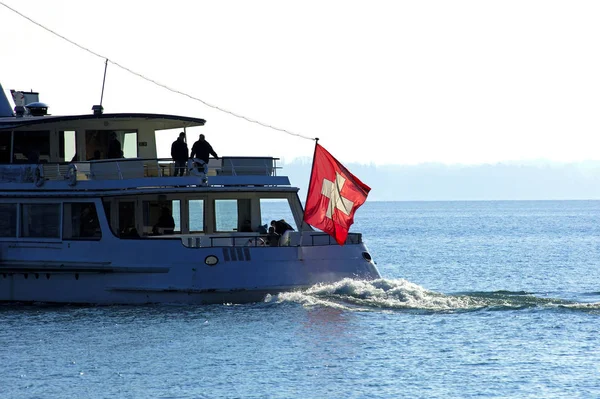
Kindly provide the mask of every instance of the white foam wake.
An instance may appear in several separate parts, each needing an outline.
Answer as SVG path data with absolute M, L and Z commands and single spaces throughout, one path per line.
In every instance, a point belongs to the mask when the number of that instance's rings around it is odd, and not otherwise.
M 600 311 L 600 303 L 583 303 L 554 298 L 540 297 L 528 292 L 497 291 L 493 292 L 474 292 L 454 295 L 435 292 L 403 279 L 380 279 L 372 281 L 346 279 L 330 284 L 319 284 L 302 291 L 283 293 L 273 296 L 269 296 L 265 301 L 271 303 L 296 303 L 308 307 L 316 307 L 321 306 L 358 311 L 385 310 L 418 310 L 432 312 L 470 311 L 483 309 L 496 310 L 508 310 L 538 308 L 551 309 L 564 309 L 596 313 Z
M 434 292 L 403 279 L 381 279 L 370 281 L 346 279 L 330 284 L 318 284 L 304 291 L 286 293 L 282 293 L 276 296 L 267 298 L 267 302 L 290 302 L 299 303 L 305 306 L 326 306 L 346 309 L 361 310 L 368 310 L 373 308 L 386 309 L 416 309 L 436 311 L 469 310 L 485 307 L 489 304 L 484 300 L 467 296 L 452 296 Z

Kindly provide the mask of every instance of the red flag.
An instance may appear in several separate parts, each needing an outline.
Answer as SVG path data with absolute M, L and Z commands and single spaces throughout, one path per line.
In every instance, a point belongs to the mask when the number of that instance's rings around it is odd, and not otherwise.
M 355 212 L 365 201 L 371 188 L 363 183 L 351 173 L 327 151 L 320 145 L 316 144 L 309 189 L 305 208 L 304 220 L 309 224 L 333 236 L 339 245 L 344 245 L 348 234 L 349 229 L 353 222 Z

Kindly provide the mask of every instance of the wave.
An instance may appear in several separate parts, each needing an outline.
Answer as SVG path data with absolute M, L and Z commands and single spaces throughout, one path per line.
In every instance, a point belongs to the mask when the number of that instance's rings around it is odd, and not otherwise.
M 403 310 L 423 312 L 465 312 L 481 310 L 512 310 L 538 308 L 547 308 L 590 311 L 600 311 L 600 302 L 594 303 L 582 303 L 553 298 L 540 297 L 532 293 L 524 291 L 466 292 L 454 294 L 445 294 L 429 290 L 404 279 L 379 279 L 370 281 L 345 279 L 331 284 L 319 284 L 305 290 L 278 294 L 274 296 L 267 296 L 264 302 L 273 303 L 296 303 L 308 307 L 315 307 L 319 306 L 358 311 L 389 310 Z

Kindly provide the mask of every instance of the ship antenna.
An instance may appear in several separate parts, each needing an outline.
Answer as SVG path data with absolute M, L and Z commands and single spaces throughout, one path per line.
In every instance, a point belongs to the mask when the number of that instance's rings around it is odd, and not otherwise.
M 105 65 L 103 80 L 102 87 L 100 103 L 99 105 L 93 105 L 92 109 L 95 116 L 96 115 L 101 115 L 103 112 L 103 106 L 102 106 L 104 90 L 105 84 L 106 74 L 108 62 L 108 58 L 106 58 Z
M 100 104 L 100 106 L 102 106 L 104 90 L 105 84 L 106 74 L 108 62 L 108 57 L 105 62 L 105 66 L 103 79 L 102 88 Z

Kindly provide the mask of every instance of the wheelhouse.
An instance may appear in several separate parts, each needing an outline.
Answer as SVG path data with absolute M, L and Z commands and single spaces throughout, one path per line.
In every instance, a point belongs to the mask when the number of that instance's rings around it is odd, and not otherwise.
M 108 114 L 69 116 L 38 116 L 8 117 L 0 118 L 0 163 L 10 163 L 21 164 L 33 162 L 38 163 L 61 163 L 74 161 L 81 162 L 92 160 L 109 159 L 108 154 L 109 142 L 112 135 L 122 144 L 123 158 L 127 159 L 138 158 L 157 158 L 156 133 L 163 130 L 182 129 L 204 125 L 205 119 L 159 114 L 120 113 L 118 114 Z

